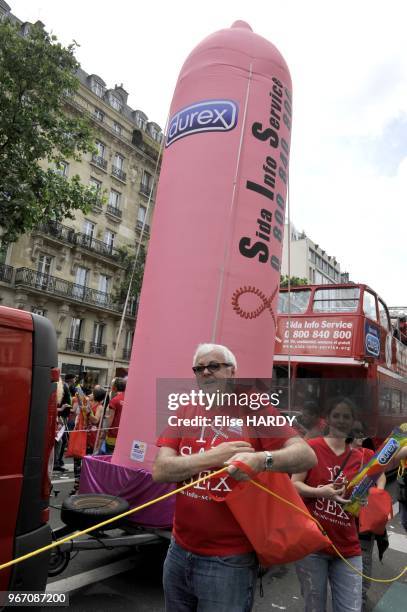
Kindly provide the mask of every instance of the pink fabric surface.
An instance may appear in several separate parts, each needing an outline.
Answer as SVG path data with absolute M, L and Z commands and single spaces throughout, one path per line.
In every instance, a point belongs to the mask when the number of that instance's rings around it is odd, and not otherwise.
M 127 500 L 132 508 L 158 497 L 173 489 L 175 485 L 156 483 L 152 480 L 151 473 L 143 469 L 135 469 L 111 464 L 111 456 L 87 456 L 83 458 L 80 481 L 79 493 L 103 493 L 118 496 Z M 154 528 L 171 528 L 175 503 L 175 495 L 156 504 L 138 512 L 127 519 L 140 526 Z

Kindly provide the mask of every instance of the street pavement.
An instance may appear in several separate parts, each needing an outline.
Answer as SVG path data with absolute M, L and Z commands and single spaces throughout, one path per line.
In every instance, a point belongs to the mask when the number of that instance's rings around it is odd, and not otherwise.
M 109 612 L 115 610 L 138 612 L 162 612 L 164 608 L 161 580 L 162 563 L 165 555 L 165 547 L 151 545 L 146 547 L 116 548 L 112 550 L 98 550 L 82 551 L 72 558 L 66 570 L 58 576 L 49 579 L 47 590 L 53 592 L 63 591 L 70 594 L 70 611 L 81 612 Z M 304 607 L 294 566 L 290 565 L 274 566 L 263 578 L 264 597 L 260 597 L 260 585 L 258 584 L 253 612 L 268 612 L 282 610 L 297 612 L 303 611 Z M 407 538 L 397 514 L 388 525 L 390 547 L 384 556 L 383 563 L 380 563 L 375 548 L 373 560 L 373 577 L 386 580 L 395 576 L 406 566 Z M 394 583 L 381 583 L 373 582 L 369 591 L 369 601 L 368 612 L 401 612 L 407 599 L 407 575 Z M 64 474 L 54 473 L 53 485 L 58 494 L 52 501 L 51 524 L 54 529 L 60 526 L 59 507 L 65 497 L 73 487 L 73 464 L 67 463 L 68 471 Z M 394 500 L 396 495 L 396 484 L 393 479 L 387 488 Z M 398 503 L 394 509 L 398 511 Z M 49 610 L 54 608 L 43 608 Z

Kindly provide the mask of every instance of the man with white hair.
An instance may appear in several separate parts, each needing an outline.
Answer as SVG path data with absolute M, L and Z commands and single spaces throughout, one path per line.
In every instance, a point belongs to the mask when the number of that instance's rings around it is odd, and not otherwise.
M 163 580 L 167 612 L 185 612 L 190 610 L 206 612 L 248 612 L 252 607 L 258 564 L 253 548 L 225 503 L 215 502 L 208 494 L 208 489 L 224 493 L 230 490 L 230 477 L 243 481 L 249 477 L 231 463 L 238 459 L 257 473 L 266 470 L 291 473 L 306 471 L 316 464 L 315 453 L 289 426 L 279 427 L 275 437 L 245 441 L 243 434 L 232 427 L 214 428 L 210 426 L 202 429 L 198 436 L 184 431 L 179 438 L 161 437 L 156 444 L 160 447 L 153 469 L 153 478 L 159 482 L 176 482 L 180 483 L 203 476 L 228 465 L 228 472 L 199 484 L 177 495 L 172 539 L 164 566 Z M 236 358 L 227 347 L 215 344 L 200 344 L 193 358 L 193 370 L 200 388 L 209 391 L 224 391 L 235 374 L 237 367 Z

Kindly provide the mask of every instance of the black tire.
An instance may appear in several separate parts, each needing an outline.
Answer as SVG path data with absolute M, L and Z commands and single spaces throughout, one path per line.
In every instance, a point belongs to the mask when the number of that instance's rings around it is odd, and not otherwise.
M 51 577 L 57 576 L 65 570 L 70 560 L 70 552 L 66 551 L 62 552 L 59 547 L 57 547 L 51 550 L 48 569 L 48 576 Z
M 75 529 L 85 529 L 105 520 L 119 515 L 129 509 L 129 505 L 127 501 L 119 497 L 103 494 L 82 494 L 66 497 L 62 504 L 61 511 L 61 520 L 68 526 Z M 115 521 L 101 529 L 116 529 L 119 525 L 120 521 Z

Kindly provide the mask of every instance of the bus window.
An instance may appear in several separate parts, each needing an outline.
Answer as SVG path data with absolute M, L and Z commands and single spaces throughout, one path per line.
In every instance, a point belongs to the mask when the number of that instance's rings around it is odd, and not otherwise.
M 274 365 L 273 368 L 273 380 L 286 379 L 288 379 L 289 370 L 288 366 L 282 365 Z M 291 375 L 292 377 L 292 372 Z
M 279 296 L 278 307 L 278 313 L 283 314 L 291 313 L 292 314 L 299 314 L 303 313 L 307 310 L 311 292 L 310 288 L 306 290 L 304 290 L 285 292 L 280 292 Z
M 327 312 L 331 313 L 336 312 L 355 312 L 357 311 L 360 292 L 360 287 L 338 288 L 333 287 L 331 288 L 328 287 L 323 289 L 317 289 L 314 296 L 313 309 L 314 312 Z
M 379 415 L 391 414 L 391 391 L 388 387 L 380 386 L 379 401 Z
M 366 316 L 367 317 L 377 322 L 376 304 L 376 300 L 374 295 L 369 292 L 365 290 L 363 298 L 363 311 Z
M 379 315 L 380 323 L 383 328 L 387 330 L 385 331 L 390 331 L 391 329 L 389 315 L 386 307 L 384 303 L 379 299 L 378 301 Z
M 392 392 L 392 397 L 391 414 L 396 415 L 402 414 L 401 413 L 401 402 L 400 391 L 397 389 L 393 389 Z

